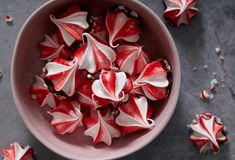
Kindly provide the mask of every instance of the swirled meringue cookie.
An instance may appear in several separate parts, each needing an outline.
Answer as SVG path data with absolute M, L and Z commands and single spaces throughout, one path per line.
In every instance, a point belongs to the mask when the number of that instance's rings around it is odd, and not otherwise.
M 68 9 L 69 10 L 60 17 L 62 18 L 57 19 L 55 16 L 51 15 L 50 16 L 51 21 L 57 26 L 64 40 L 68 46 L 71 46 L 73 42 L 82 40 L 82 34 L 89 26 L 89 24 L 87 22 L 87 16 L 88 12 L 82 11 L 80 11 L 79 7 L 76 7 L 72 6 L 72 7 Z
M 109 112 L 108 112 L 104 115 L 102 115 L 100 111 L 93 111 L 91 117 L 88 117 L 84 118 L 84 123 L 86 124 L 87 128 L 87 130 L 83 133 L 87 136 L 91 136 L 93 139 L 93 143 L 96 144 L 101 143 L 99 142 L 104 142 L 105 144 L 110 146 L 112 144 L 112 140 L 113 138 L 117 138 L 121 136 L 121 131 L 119 127 L 115 124 L 112 115 L 111 117 Z
M 109 12 L 106 17 L 106 22 L 105 20 L 106 25 L 109 35 L 109 44 L 112 48 L 116 48 L 119 44 L 121 40 L 128 42 L 136 42 L 138 41 L 140 36 L 139 35 L 141 32 L 140 27 L 139 29 L 137 21 L 136 19 L 127 17 L 127 15 L 123 12 L 117 12 L 115 13 Z
M 79 103 L 83 105 L 84 106 L 92 107 L 92 109 L 101 107 L 97 104 L 96 103 L 93 99 L 93 95 L 92 88 L 93 81 L 87 78 L 87 79 L 82 83 L 83 84 L 78 87 L 77 92 L 79 94 L 78 99 Z
M 79 67 L 78 60 L 79 59 L 75 58 L 71 61 L 68 61 L 58 57 L 51 62 L 47 63 L 45 67 L 47 71 L 47 74 L 44 76 L 48 79 L 51 80 L 54 85 L 55 92 L 56 91 L 63 91 L 66 95 L 71 96 L 74 94 L 75 90 L 75 77 L 78 67 Z
M 83 37 L 84 42 L 86 38 L 86 43 L 81 47 L 74 53 L 74 57 L 77 57 L 79 62 L 79 69 L 84 69 L 91 73 L 94 73 L 98 71 L 99 70 L 106 69 L 110 69 L 110 68 L 115 60 L 116 59 L 116 55 L 115 51 L 106 44 L 100 40 L 98 39 L 96 39 L 89 34 L 84 32 Z
M 166 9 L 163 15 L 163 17 L 167 20 L 171 21 L 175 26 L 179 26 L 181 24 L 187 24 L 187 25 L 191 24 L 192 18 L 197 15 L 199 11 L 195 6 L 197 2 L 197 0 L 164 0 L 166 7 Z
M 64 44 L 59 44 L 58 36 L 55 34 L 51 37 L 46 34 L 45 33 L 44 38 L 45 36 L 44 41 L 39 44 L 39 48 L 41 49 L 41 53 L 40 56 L 41 60 L 46 60 L 50 61 L 57 57 L 62 57 L 60 58 L 68 59 L 68 58 L 71 54 L 71 52 L 67 49 L 66 49 Z
M 48 87 L 44 81 L 43 78 L 40 77 L 36 75 L 35 78 L 35 82 L 30 89 L 31 94 L 33 99 L 37 100 L 38 104 L 42 107 L 46 105 L 49 105 L 51 107 L 55 107 L 56 105 L 56 98 L 54 94 L 50 92 Z
M 149 59 L 148 56 L 143 49 L 143 47 L 137 44 L 131 44 L 129 45 L 121 45 L 117 48 L 116 53 L 117 51 L 117 57 L 116 62 L 119 68 L 119 71 L 127 73 L 131 76 L 133 76 L 137 74 L 142 72 L 144 68 L 147 64 Z
M 4 160 L 33 160 L 32 156 L 33 154 L 33 149 L 31 147 L 27 146 L 23 148 L 17 143 L 14 143 L 10 145 L 10 149 L 7 149 L 3 147 L 2 149 L 2 153 L 4 158 Z
M 167 71 L 165 67 L 164 67 L 162 63 L 163 63 L 162 60 L 157 60 L 146 65 L 146 66 L 139 76 L 135 81 L 135 85 L 140 86 L 142 87 L 143 91 L 147 98 L 154 101 L 158 99 L 163 99 L 165 98 L 167 93 L 166 88 L 168 87 L 169 83 L 168 79 L 167 78 Z
M 102 105 L 114 102 L 119 102 L 123 100 L 125 98 L 126 92 L 129 92 L 132 87 L 132 83 L 128 80 L 125 73 L 123 72 L 116 72 L 112 70 L 110 71 L 104 71 L 100 74 L 100 78 L 97 80 L 96 79 L 92 85 L 92 91 L 94 94 L 94 98 L 98 104 Z
M 83 125 L 82 121 L 83 119 L 83 115 L 80 110 L 80 104 L 76 101 L 70 101 L 66 99 L 61 101 L 60 101 L 59 105 L 50 112 L 49 113 L 53 118 L 51 122 L 51 125 L 56 127 L 56 130 L 58 134 L 73 133 L 81 126 Z
M 147 117 L 148 113 L 148 103 L 146 98 L 144 97 L 136 98 L 131 96 L 126 104 L 124 104 L 118 108 L 120 113 L 119 114 L 116 118 L 115 121 L 118 125 L 122 127 L 122 129 L 125 133 L 129 133 L 137 131 L 143 129 L 152 129 L 154 126 L 155 125 L 153 120 Z M 149 113 L 149 117 L 151 114 L 152 113 Z
M 219 144 L 221 144 L 227 141 L 228 140 L 225 134 L 225 130 L 224 132 L 225 127 L 220 118 L 209 113 L 203 113 L 205 114 L 200 114 L 196 117 L 197 119 L 192 122 L 189 126 L 193 131 L 193 132 L 189 138 L 192 141 L 196 143 L 200 150 L 200 153 L 206 153 L 210 151 L 214 152 L 218 152 L 220 148 L 219 149 Z

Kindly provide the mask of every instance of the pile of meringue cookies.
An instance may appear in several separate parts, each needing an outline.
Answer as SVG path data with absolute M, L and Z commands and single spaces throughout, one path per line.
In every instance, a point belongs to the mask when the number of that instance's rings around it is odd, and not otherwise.
M 118 6 L 108 12 L 105 18 L 90 16 L 86 11 L 81 11 L 79 6 L 76 5 L 71 7 L 64 13 L 57 17 L 51 15 L 50 18 L 57 28 L 56 32 L 50 36 L 45 34 L 45 40 L 39 45 L 41 49 L 40 59 L 47 62 L 40 75 L 35 75 L 36 81 L 31 88 L 32 98 L 36 100 L 41 107 L 48 106 L 52 109 L 47 113 L 52 117 L 51 125 L 55 127 L 58 134 L 75 133 L 78 127 L 84 126 L 87 128 L 84 133 L 87 136 L 92 136 L 94 145 L 100 142 L 111 145 L 113 138 L 121 137 L 121 135 L 132 133 L 145 129 L 151 129 L 155 126 L 154 122 L 151 118 L 155 107 L 150 106 L 150 102 L 165 99 L 169 94 L 171 86 L 171 69 L 166 60 L 161 59 L 154 61 L 150 61 L 149 54 L 141 45 L 136 42 L 140 39 L 141 29 L 138 23 L 139 18 L 137 13 L 128 9 L 124 6 Z M 226 133 L 226 129 L 220 118 L 209 113 L 198 114 L 188 127 L 194 131 L 188 139 L 192 141 L 199 147 L 200 153 L 215 152 L 219 152 L 219 145 L 227 141 Z M 183 23 L 187 25 L 191 24 L 191 19 L 198 14 L 198 9 L 194 7 L 198 0 L 164 0 L 166 7 L 163 17 L 177 26 Z M 32 148 L 28 146 L 22 148 L 18 143 L 12 143 L 10 149 L 3 148 L 2 152 L 6 160 L 21 159 L 25 159 L 32 160 L 33 152 Z
M 50 15 L 50 19 L 57 29 L 51 36 L 45 35 L 44 41 L 39 44 L 41 50 L 40 59 L 46 62 L 41 74 L 35 76 L 36 80 L 30 89 L 33 99 L 35 99 L 41 107 L 48 106 L 52 109 L 47 112 L 52 118 L 51 125 L 55 127 L 57 134 L 75 133 L 78 128 L 84 126 L 87 128 L 83 135 L 92 137 L 94 145 L 102 142 L 110 146 L 113 138 L 118 138 L 123 135 L 139 131 L 145 129 L 152 129 L 155 125 L 152 119 L 153 109 L 149 102 L 165 99 L 170 91 L 171 81 L 170 77 L 171 73 L 170 67 L 166 60 L 162 59 L 151 61 L 148 53 L 143 46 L 137 43 L 141 35 L 141 29 L 139 25 L 138 14 L 134 11 L 132 11 L 123 6 L 119 6 L 107 12 L 106 16 L 94 17 L 87 12 L 81 10 L 79 6 L 74 5 L 62 14 L 58 16 Z

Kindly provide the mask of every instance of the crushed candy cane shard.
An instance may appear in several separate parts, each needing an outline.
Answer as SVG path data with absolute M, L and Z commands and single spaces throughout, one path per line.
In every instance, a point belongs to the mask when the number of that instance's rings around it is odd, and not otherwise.
M 33 160 L 32 156 L 33 154 L 33 149 L 31 147 L 27 146 L 23 148 L 17 143 L 14 143 L 10 145 L 10 149 L 7 149 L 3 147 L 2 149 L 2 153 L 4 158 L 4 160 Z
M 79 66 L 78 64 L 78 60 L 79 59 L 75 58 L 71 61 L 68 61 L 58 57 L 51 62 L 47 63 L 45 67 L 47 71 L 47 73 L 45 77 L 50 80 L 51 80 L 54 85 L 54 89 L 57 91 L 64 91 L 64 92 L 66 95 L 71 96 L 74 94 L 75 90 L 75 78 L 76 72 Z
M 135 81 L 135 85 L 141 86 L 145 94 L 149 99 L 154 101 L 158 99 L 163 99 L 166 97 L 167 93 L 167 87 L 169 86 L 169 82 L 167 78 L 167 72 L 168 72 L 163 65 L 161 60 L 157 60 L 146 65 L 144 69 L 139 76 Z
M 100 77 L 97 81 L 96 79 L 92 85 L 92 90 L 95 96 L 102 100 L 102 99 L 107 101 L 110 102 L 118 102 L 124 99 L 125 95 L 125 91 L 124 90 L 127 82 L 127 78 L 125 73 L 123 72 L 115 72 L 111 70 L 112 71 L 103 71 L 100 75 Z M 130 86 L 127 86 L 127 88 L 130 88 Z M 130 83 L 127 84 L 131 85 Z
M 70 15 L 65 16 L 67 17 L 60 18 L 58 19 L 51 15 L 50 16 L 51 21 L 57 26 L 64 40 L 68 46 L 71 46 L 73 42 L 82 40 L 82 34 L 89 26 L 89 25 L 86 20 L 87 19 L 87 15 L 88 13 L 84 11 L 78 11 L 73 13 Z
M 74 133 L 78 128 L 79 127 L 83 125 L 82 120 L 83 120 L 83 116 L 80 110 L 80 104 L 76 101 L 62 100 L 57 107 L 50 112 L 49 113 L 53 118 L 51 122 L 51 125 L 56 127 L 56 130 L 58 134 Z
M 46 60 L 50 61 L 57 57 L 59 57 L 67 59 L 70 54 L 71 54 L 70 51 L 66 50 L 65 51 L 64 45 L 60 45 L 57 39 L 56 35 L 54 35 L 51 37 L 46 34 L 43 36 L 45 37 L 43 42 L 40 43 L 39 46 L 41 50 L 41 52 L 40 56 L 41 60 Z
M 199 11 L 195 6 L 197 2 L 197 0 L 164 0 L 166 7 L 166 9 L 163 15 L 163 17 L 167 20 L 171 21 L 175 26 L 179 26 L 180 24 L 184 24 L 188 25 L 191 24 L 192 18 L 197 15 L 198 15 Z
M 96 39 L 89 34 L 88 33 L 84 33 L 83 36 L 87 41 L 84 45 L 75 52 L 74 57 L 78 57 L 77 58 L 79 62 L 79 69 L 86 69 L 88 72 L 93 73 L 97 72 L 99 70 L 105 69 L 109 70 L 116 58 L 116 54 L 115 51 L 103 42 L 97 39 Z
M 114 13 L 109 12 L 106 17 L 106 25 L 109 35 L 109 44 L 112 48 L 116 48 L 119 44 L 119 42 L 117 41 L 123 40 L 129 42 L 137 42 L 139 39 L 139 35 L 141 32 L 140 28 L 138 26 L 137 20 L 133 18 L 128 18 L 126 14 L 122 12 L 118 12 Z
M 121 131 L 117 125 L 114 122 L 112 117 L 108 115 L 109 113 L 109 112 L 104 116 L 101 115 L 100 111 L 97 111 L 97 114 L 93 117 L 86 117 L 84 121 L 87 127 L 87 131 L 86 129 L 84 133 L 86 136 L 91 136 L 93 139 L 93 143 L 96 144 L 101 143 L 99 142 L 104 142 L 105 144 L 110 146 L 112 144 L 112 140 L 113 138 L 117 138 L 121 136 Z
M 8 15 L 8 16 L 5 17 L 5 19 L 6 23 L 11 24 L 13 23 L 13 17 Z
M 215 50 L 215 52 L 217 55 L 220 54 L 221 50 L 220 48 L 216 47 Z
M 205 113 L 203 114 L 197 115 L 197 119 L 191 124 L 188 126 L 192 129 L 193 133 L 190 135 L 189 139 L 194 142 L 196 143 L 200 150 L 200 153 L 207 153 L 208 151 L 217 152 L 219 151 L 219 144 L 221 144 L 227 141 L 228 140 L 225 134 L 224 130 L 224 126 L 220 118 L 210 114 L 211 113 Z
M 149 59 L 148 55 L 144 52 L 143 47 L 137 44 L 135 45 L 121 45 L 117 48 L 116 53 L 117 51 L 117 57 L 116 62 L 119 68 L 119 72 L 120 71 L 127 73 L 131 76 L 142 72 L 144 68 L 147 64 Z
M 208 92 L 204 89 L 200 92 L 200 99 L 204 101 L 210 99 L 210 96 Z
M 43 78 L 40 77 L 36 75 L 35 78 L 35 82 L 30 89 L 31 95 L 32 93 L 32 98 L 36 100 L 37 100 L 37 101 L 41 107 L 46 106 L 44 105 L 49 105 L 51 107 L 55 107 L 56 105 L 56 98 L 54 94 L 50 92 L 48 87 L 44 81 Z
M 119 114 L 116 118 L 115 122 L 120 126 L 122 127 L 122 129 L 125 133 L 129 133 L 134 132 L 141 129 L 152 129 L 154 126 L 154 122 L 153 120 L 148 118 L 147 116 L 148 110 L 148 103 L 146 98 L 144 97 L 142 97 L 138 98 L 130 97 L 127 103 L 122 105 L 123 106 L 119 107 Z

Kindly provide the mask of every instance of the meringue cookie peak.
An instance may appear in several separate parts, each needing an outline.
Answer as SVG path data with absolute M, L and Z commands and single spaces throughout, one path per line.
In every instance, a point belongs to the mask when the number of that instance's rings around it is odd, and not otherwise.
M 138 27 L 137 20 L 133 18 L 128 18 L 126 14 L 122 12 L 118 12 L 114 13 L 109 12 L 106 17 L 106 25 L 109 35 L 109 45 L 113 48 L 115 48 L 120 44 L 116 41 L 123 40 L 129 42 L 137 42 L 139 39 L 139 35 L 141 32 L 140 28 Z
M 62 100 L 58 106 L 53 110 L 50 112 L 49 113 L 53 118 L 51 122 L 51 125 L 56 127 L 57 132 L 58 134 L 73 133 L 77 130 L 78 127 L 83 125 L 82 120 L 83 120 L 83 116 L 80 110 L 80 104 L 77 103 L 79 102 L 74 101 L 70 102 L 69 100 Z
M 148 103 L 146 98 L 145 97 L 135 98 L 131 96 L 126 104 L 124 104 L 120 107 L 119 108 L 120 113 L 119 114 L 116 118 L 115 122 L 120 126 L 122 127 L 122 129 L 125 133 L 129 133 L 134 132 L 141 129 L 152 129 L 154 126 L 154 122 L 153 120 L 148 118 L 147 116 L 148 110 Z
M 187 24 L 191 24 L 191 19 L 198 14 L 199 10 L 193 6 L 195 6 L 198 0 L 164 0 L 165 3 L 167 8 L 166 9 L 163 16 L 164 16 L 164 18 L 174 23 L 174 25 L 178 26 L 182 23 Z
M 17 143 L 14 143 L 10 145 L 10 149 L 2 148 L 2 152 L 4 159 L 5 160 L 33 160 L 32 156 L 33 154 L 33 149 L 31 147 L 27 146 L 23 148 Z
M 109 113 L 108 111 L 105 116 L 102 116 L 100 112 L 101 111 L 97 111 L 97 114 L 92 117 L 88 117 L 84 120 L 87 127 L 88 129 L 83 133 L 87 136 L 91 136 L 93 139 L 93 143 L 96 144 L 101 143 L 99 142 L 104 142 L 105 144 L 110 146 L 112 144 L 112 140 L 113 138 L 117 138 L 121 136 L 121 131 L 118 126 L 114 123 L 113 119 L 108 115 Z
M 118 102 L 122 100 L 125 96 L 125 92 L 123 91 L 125 87 L 127 80 L 127 78 L 124 72 L 115 72 L 111 70 L 112 71 L 104 71 L 100 74 L 100 78 L 99 80 L 95 80 L 92 86 L 92 90 L 95 96 L 101 99 L 108 100 L 111 102 Z
M 40 43 L 39 46 L 41 50 L 41 56 L 40 54 L 41 60 L 46 60 L 50 61 L 55 58 L 60 56 L 60 57 L 64 58 L 68 58 L 68 57 L 70 54 L 70 52 L 65 50 L 64 47 L 64 45 L 60 45 L 57 40 L 56 37 L 56 35 L 53 35 L 52 38 L 46 34 L 43 36 L 45 37 L 43 42 Z
M 133 45 L 122 45 L 117 48 L 117 57 L 116 61 L 120 71 L 127 73 L 131 76 L 142 72 L 144 68 L 147 64 L 148 59 L 149 59 L 147 55 L 143 50 L 142 46 L 140 46 L 137 44 Z
M 88 33 L 84 33 L 83 36 L 83 41 L 85 37 L 87 41 L 87 42 L 80 48 L 75 52 L 74 56 L 78 58 L 79 62 L 79 69 L 86 69 L 88 72 L 93 73 L 97 72 L 98 70 L 105 69 L 110 69 L 110 68 L 115 60 L 116 59 L 116 55 L 115 51 L 103 42 L 100 40 L 96 39 L 89 34 Z
M 189 139 L 194 142 L 196 143 L 196 144 L 200 149 L 200 153 L 205 153 L 209 151 L 218 152 L 219 150 L 219 144 L 224 142 L 227 141 L 227 137 L 224 134 L 224 126 L 219 117 L 214 116 L 209 113 L 205 113 L 203 114 L 197 115 L 197 119 L 193 121 L 191 125 L 188 126 L 193 130 L 193 132 Z
M 45 77 L 52 81 L 52 82 L 54 85 L 54 89 L 57 91 L 64 91 L 65 94 L 69 96 L 71 96 L 74 94 L 75 90 L 75 78 L 76 72 L 78 68 L 78 60 L 79 59 L 75 58 L 71 61 L 67 61 L 63 59 L 58 57 L 59 58 L 54 59 L 53 62 L 51 62 L 47 63 L 45 67 L 47 71 L 47 75 Z
M 87 15 L 88 13 L 84 11 L 78 11 L 74 13 L 71 13 L 73 14 L 67 16 L 60 19 L 56 19 L 53 15 L 50 15 L 50 18 L 53 23 L 57 26 L 60 31 L 63 38 L 67 45 L 71 46 L 73 42 L 77 40 L 80 41 L 82 38 L 82 34 L 89 26 L 89 25 L 86 20 L 87 19 Z
M 37 101 L 41 107 L 46 106 L 44 105 L 49 105 L 51 107 L 55 107 L 56 105 L 56 100 L 54 94 L 50 92 L 48 86 L 47 86 L 42 78 L 36 75 L 35 77 L 36 81 L 35 82 L 32 86 L 30 90 L 32 95 L 32 98 L 37 100 Z
M 166 97 L 166 88 L 168 87 L 169 83 L 168 79 L 167 78 L 167 70 L 164 68 L 162 60 L 158 60 L 156 61 L 155 61 L 146 65 L 144 69 L 137 79 L 136 79 L 134 83 L 138 86 L 142 86 L 142 88 L 146 96 L 151 100 L 153 100 L 162 99 Z

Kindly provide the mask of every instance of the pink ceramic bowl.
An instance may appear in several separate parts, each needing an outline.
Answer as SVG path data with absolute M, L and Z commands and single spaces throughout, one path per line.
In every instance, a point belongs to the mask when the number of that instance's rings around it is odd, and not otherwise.
M 38 140 L 54 152 L 64 157 L 71 159 L 90 159 L 94 160 L 99 159 L 112 159 L 124 156 L 132 153 L 140 149 L 145 146 L 158 136 L 170 119 L 175 109 L 179 94 L 181 82 L 181 75 L 179 58 L 175 44 L 168 30 L 158 16 L 149 8 L 137 0 L 99 0 L 99 2 L 96 0 L 50 0 L 34 12 L 28 19 L 23 26 L 20 32 L 16 42 L 14 53 L 12 61 L 11 76 L 12 91 L 17 108 L 24 122 L 29 129 Z M 122 4 L 136 11 L 141 14 L 143 33 L 141 40 L 151 53 L 153 53 L 152 58 L 156 59 L 162 57 L 168 59 L 173 69 L 173 83 L 171 93 L 168 99 L 154 104 L 155 110 L 154 118 L 156 126 L 150 131 L 145 131 L 140 133 L 134 134 L 114 140 L 112 146 L 108 147 L 101 144 L 95 147 L 92 144 L 91 138 L 83 136 L 83 130 L 72 136 L 65 135 L 63 136 L 59 136 L 55 134 L 54 129 L 41 113 L 39 105 L 30 98 L 29 89 L 34 80 L 35 73 L 40 73 L 43 64 L 39 59 L 39 51 L 37 47 L 38 42 L 42 41 L 44 33 L 53 30 L 52 24 L 49 19 L 49 14 L 55 14 L 62 11 L 70 5 L 78 2 L 86 10 L 90 11 L 93 13 L 102 13 L 107 10 L 110 6 L 117 4 Z

